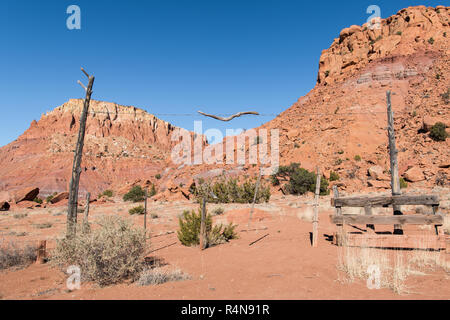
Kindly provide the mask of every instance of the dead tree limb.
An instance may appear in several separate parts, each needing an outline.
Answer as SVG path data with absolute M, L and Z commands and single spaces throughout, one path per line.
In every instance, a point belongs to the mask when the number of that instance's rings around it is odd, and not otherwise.
M 259 115 L 259 113 L 257 112 L 252 111 L 244 112 L 239 112 L 231 116 L 227 117 L 222 117 L 205 113 L 201 111 L 199 111 L 197 112 L 205 116 L 213 118 L 218 120 L 227 122 L 230 121 L 235 118 L 238 117 L 245 115 Z

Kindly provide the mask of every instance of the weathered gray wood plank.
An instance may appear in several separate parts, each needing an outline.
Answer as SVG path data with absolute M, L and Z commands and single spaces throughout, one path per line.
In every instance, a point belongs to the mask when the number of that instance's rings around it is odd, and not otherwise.
M 419 215 L 415 214 L 413 215 L 392 216 L 384 215 L 377 216 L 359 215 L 331 215 L 330 218 L 332 223 L 337 224 L 376 224 L 387 225 L 396 224 L 403 225 L 407 224 L 420 225 L 443 225 L 443 217 L 440 215 Z
M 399 195 L 395 196 L 387 195 L 383 195 L 381 196 L 369 196 L 347 197 L 331 198 L 331 205 L 337 207 L 383 207 L 397 205 L 439 205 L 439 195 Z

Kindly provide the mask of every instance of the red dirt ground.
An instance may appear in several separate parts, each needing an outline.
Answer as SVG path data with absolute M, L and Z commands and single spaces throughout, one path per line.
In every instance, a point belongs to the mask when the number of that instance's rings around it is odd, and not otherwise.
M 311 248 L 310 241 L 311 223 L 300 219 L 295 212 L 299 210 L 280 206 L 278 211 L 272 209 L 262 210 L 262 206 L 254 212 L 251 228 L 261 229 L 256 231 L 242 232 L 247 226 L 249 209 L 229 208 L 226 204 L 223 216 L 216 216 L 215 220 L 238 222 L 239 239 L 201 251 L 197 248 L 184 247 L 179 242 L 175 233 L 160 236 L 151 239 L 151 250 L 157 250 L 149 255 L 159 259 L 173 268 L 177 267 L 191 276 L 192 280 L 165 283 L 161 285 L 141 287 L 133 283 L 128 283 L 101 288 L 91 283 L 83 283 L 80 290 L 69 292 L 66 288 L 66 275 L 48 264 L 40 265 L 34 264 L 22 270 L 9 270 L 0 272 L 0 298 L 5 299 L 204 299 L 450 299 L 450 275 L 443 270 L 430 273 L 424 276 L 412 276 L 407 279 L 408 294 L 399 295 L 388 289 L 370 290 L 362 279 L 350 284 L 339 280 L 346 277 L 337 269 L 338 257 L 338 248 L 327 241 L 327 235 L 331 235 L 335 228 L 330 224 L 328 216 L 332 211 L 323 209 L 320 214 L 319 237 L 318 248 Z M 180 206 L 171 203 L 172 208 L 165 211 L 157 211 L 160 218 L 148 220 L 153 235 L 166 231 L 176 231 L 177 221 L 173 213 L 180 211 L 182 207 L 197 207 L 197 205 L 187 203 Z M 25 238 L 42 239 L 42 235 L 59 235 L 64 228 L 64 224 L 32 233 Z M 121 215 L 127 215 L 126 210 L 115 204 L 108 207 L 93 206 L 93 218 L 101 212 L 113 210 Z M 11 224 L 35 221 L 46 221 L 44 212 L 31 214 L 23 220 L 10 219 Z M 250 247 L 248 244 L 267 234 L 269 235 Z M 141 226 L 142 217 L 131 217 Z M 58 216 L 58 220 L 64 221 L 65 216 Z

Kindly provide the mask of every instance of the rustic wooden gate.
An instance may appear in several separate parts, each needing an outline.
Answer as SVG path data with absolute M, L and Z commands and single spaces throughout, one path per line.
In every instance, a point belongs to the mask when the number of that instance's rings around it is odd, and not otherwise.
M 388 248 L 416 248 L 420 244 L 421 248 L 440 250 L 446 250 L 446 239 L 442 228 L 443 222 L 443 216 L 438 213 L 439 201 L 439 195 L 385 195 L 372 196 L 340 197 L 337 188 L 334 186 L 334 198 L 331 199 L 331 204 L 335 207 L 336 213 L 330 216 L 332 223 L 337 225 L 337 231 L 333 237 L 333 241 L 335 245 L 360 246 L 362 242 L 369 243 L 373 246 Z M 435 229 L 434 234 L 428 235 L 410 235 L 396 234 L 376 233 L 374 225 L 433 225 Z M 432 207 L 432 214 L 387 215 L 372 215 L 372 208 L 377 207 L 393 207 L 403 205 L 426 205 Z M 359 207 L 365 209 L 365 215 L 346 214 L 342 214 L 342 207 Z M 359 233 L 349 233 L 345 231 L 345 225 L 367 225 L 365 230 L 361 228 Z

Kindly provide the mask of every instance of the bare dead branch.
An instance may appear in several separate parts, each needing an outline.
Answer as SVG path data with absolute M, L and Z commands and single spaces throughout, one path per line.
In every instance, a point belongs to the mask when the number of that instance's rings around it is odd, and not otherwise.
M 81 67 L 81 71 L 88 77 L 89 80 L 90 76 L 84 69 L 84 68 Z
M 244 112 L 239 112 L 229 117 L 226 117 L 226 118 L 213 115 L 205 113 L 201 111 L 198 111 L 198 113 L 202 114 L 202 115 L 216 119 L 222 121 L 230 121 L 235 118 L 244 115 L 259 115 L 259 113 L 257 112 L 252 111 Z
M 79 82 L 77 83 L 81 85 L 79 86 L 82 86 L 85 91 L 87 91 L 87 89 L 85 85 L 79 80 L 76 82 Z

